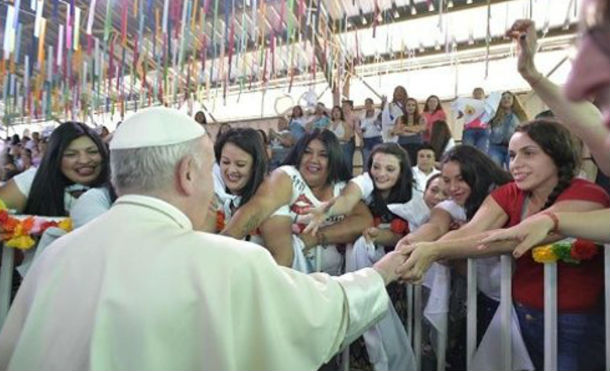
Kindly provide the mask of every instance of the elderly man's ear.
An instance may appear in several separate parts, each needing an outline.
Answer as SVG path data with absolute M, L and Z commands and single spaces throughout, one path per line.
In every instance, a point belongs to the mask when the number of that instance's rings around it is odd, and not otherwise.
M 181 159 L 177 167 L 177 174 L 176 172 L 178 190 L 185 195 L 189 196 L 195 193 L 196 188 L 197 176 L 198 168 L 197 163 L 192 155 L 188 155 Z

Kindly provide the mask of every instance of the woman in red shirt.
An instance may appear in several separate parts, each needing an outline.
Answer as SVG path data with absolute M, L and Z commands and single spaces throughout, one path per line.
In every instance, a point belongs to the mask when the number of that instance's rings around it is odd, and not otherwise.
M 585 211 L 606 208 L 610 205 L 610 199 L 603 189 L 585 180 L 573 177 L 578 169 L 578 158 L 572 146 L 571 137 L 567 130 L 554 121 L 536 120 L 518 128 L 509 141 L 510 171 L 514 181 L 496 189 L 485 200 L 470 222 L 457 231 L 450 232 L 438 241 L 397 247 L 412 250 L 411 255 L 403 267 L 405 272 L 403 278 L 419 280 L 432 262 L 441 259 L 475 257 L 511 252 L 517 242 L 506 241 L 495 243 L 484 250 L 478 248 L 489 230 L 508 227 L 518 224 L 520 220 L 543 210 L 548 212 L 571 211 Z M 560 370 L 593 369 L 600 366 L 589 362 L 603 362 L 603 316 L 601 312 L 603 289 L 603 259 L 601 251 L 593 259 L 576 264 L 558 262 L 558 364 Z M 531 251 L 517 259 L 513 280 L 513 299 L 521 326 L 522 335 L 536 369 L 542 369 L 543 355 L 543 265 L 533 261 Z M 549 236 L 553 241 L 559 240 L 558 236 Z M 597 356 L 590 355 L 598 350 Z
M 446 118 L 446 115 L 441 105 L 440 99 L 435 95 L 431 95 L 426 100 L 422 114 L 426 124 L 426 128 L 423 134 L 423 141 L 430 141 L 430 137 L 433 123 L 440 120 L 445 122 Z

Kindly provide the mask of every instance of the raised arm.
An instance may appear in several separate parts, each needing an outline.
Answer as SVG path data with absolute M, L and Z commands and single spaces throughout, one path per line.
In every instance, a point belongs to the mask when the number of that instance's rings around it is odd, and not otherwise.
M 599 167 L 606 174 L 610 174 L 610 142 L 606 140 L 608 136 L 607 130 L 601 125 L 601 113 L 593 104 L 587 101 L 577 103 L 566 98 L 560 87 L 553 83 L 537 70 L 534 61 L 534 57 L 537 46 L 537 36 L 534 22 L 530 20 L 517 20 L 507 32 L 507 35 L 517 39 L 519 45 L 518 70 L 521 75 L 541 99 L 553 112 L 562 124 L 574 134 L 583 140 L 589 148 Z
M 239 239 L 243 238 L 255 229 L 275 211 L 281 206 L 289 203 L 292 195 L 292 182 L 289 176 L 280 169 L 276 169 L 261 185 L 252 199 L 238 209 L 221 234 Z

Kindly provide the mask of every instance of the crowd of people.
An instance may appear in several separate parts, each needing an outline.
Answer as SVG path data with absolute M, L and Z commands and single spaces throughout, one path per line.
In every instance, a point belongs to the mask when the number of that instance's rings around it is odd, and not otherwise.
M 395 281 L 426 282 L 432 296 L 438 277 L 463 273 L 463 258 L 477 258 L 479 339 L 492 320 L 500 299 L 499 254 L 513 253 L 516 258 L 512 296 L 525 347 L 535 370 L 544 369 L 543 265 L 534 261 L 530 247 L 572 236 L 602 242 L 609 242 L 610 198 L 602 187 L 578 177 L 582 159 L 576 136 L 585 143 L 602 172 L 610 174 L 610 76 L 609 36 L 595 30 L 608 30 L 610 11 L 607 1 L 588 0 L 583 7 L 593 9 L 565 94 L 535 68 L 536 35 L 533 21 L 517 21 L 507 33 L 520 44 L 518 70 L 555 116 L 529 120 L 514 94 L 506 90 L 494 110 L 486 110 L 465 125 L 461 144 L 455 143 L 439 98 L 433 94 L 420 106 L 402 86 L 396 86 L 390 103 L 383 98 L 379 108 L 368 98 L 360 115 L 349 100 L 328 110 L 319 102 L 309 115 L 296 105 L 288 118 L 280 118 L 277 132 L 221 126 L 214 140 L 207 134 L 205 114 L 192 119 L 166 108 L 145 109 L 125 121 L 106 141 L 95 131 L 79 122 L 64 122 L 49 135 L 14 138 L 5 144 L 0 200 L 18 213 L 48 216 L 72 216 L 77 230 L 58 240 L 39 257 L 23 281 L 0 337 L 0 368 L 35 369 L 61 365 L 69 368 L 316 369 L 352 342 L 352 363 L 360 369 L 413 369 L 414 359 L 410 347 L 391 347 L 406 338 L 405 290 Z M 579 264 L 558 262 L 558 369 L 604 369 L 603 294 L 603 249 Z M 362 147 L 365 171 L 354 177 L 353 157 L 358 143 Z M 474 88 L 472 99 L 486 99 L 482 88 Z M 590 56 L 607 68 L 590 68 Z M 584 99 L 595 94 L 598 107 Z

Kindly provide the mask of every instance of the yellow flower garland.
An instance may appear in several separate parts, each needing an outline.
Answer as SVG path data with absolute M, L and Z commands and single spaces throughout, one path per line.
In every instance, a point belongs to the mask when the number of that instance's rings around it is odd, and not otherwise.
M 558 259 L 557 255 L 554 253 L 552 244 L 548 244 L 541 246 L 535 247 L 532 252 L 533 260 L 539 263 L 549 263 L 556 262 Z

